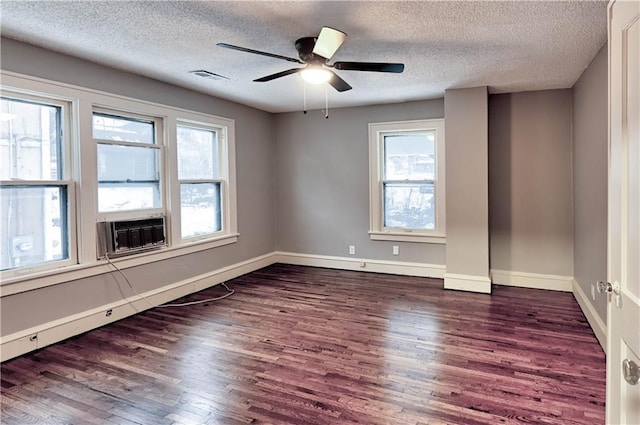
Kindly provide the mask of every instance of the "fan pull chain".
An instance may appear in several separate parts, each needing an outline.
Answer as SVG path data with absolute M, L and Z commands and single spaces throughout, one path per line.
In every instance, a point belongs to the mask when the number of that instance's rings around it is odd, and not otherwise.
M 303 114 L 307 114 L 307 106 L 306 89 L 306 81 L 305 83 L 303 79 Z
M 325 119 L 327 119 L 329 118 L 328 95 L 328 89 L 326 84 L 325 87 Z

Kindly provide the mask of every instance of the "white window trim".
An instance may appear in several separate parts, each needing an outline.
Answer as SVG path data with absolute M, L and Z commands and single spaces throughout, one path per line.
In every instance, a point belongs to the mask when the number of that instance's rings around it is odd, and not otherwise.
M 237 216 L 235 132 L 235 120 L 127 97 L 8 71 L 0 70 L 1 92 L 31 95 L 39 99 L 68 102 L 70 113 L 68 118 L 70 122 L 66 135 L 71 138 L 68 166 L 72 166 L 75 183 L 68 194 L 75 202 L 76 207 L 71 209 L 70 231 L 73 239 L 77 241 L 77 264 L 66 265 L 44 271 L 39 269 L 21 269 L 21 273 L 0 273 L 0 297 L 6 296 L 109 272 L 113 269 L 105 260 L 96 260 L 96 225 L 98 221 L 97 200 L 97 143 L 85 143 L 78 149 L 80 141 L 93 141 L 92 116 L 94 109 L 103 109 L 131 114 L 156 117 L 164 121 L 162 136 L 169 152 L 174 151 L 176 144 L 175 129 L 177 120 L 192 120 L 224 128 L 228 178 L 224 188 L 227 198 L 227 207 L 224 218 L 227 224 L 224 232 L 216 234 L 212 237 L 195 241 L 180 241 L 179 228 L 173 215 L 175 211 L 169 200 L 175 198 L 173 191 L 177 176 L 177 158 L 168 155 L 163 164 L 166 181 L 174 182 L 169 188 L 163 187 L 163 195 L 172 197 L 165 200 L 170 247 L 111 260 L 123 269 L 236 243 L 238 239 Z
M 237 212 L 236 175 L 235 126 L 233 120 L 185 111 L 181 111 L 171 123 L 169 143 L 172 151 L 177 152 L 177 126 L 181 125 L 213 130 L 217 132 L 219 147 L 219 173 L 222 181 L 221 190 L 222 216 L 222 231 L 208 235 L 204 235 L 183 239 L 181 234 L 180 181 L 178 177 L 177 164 L 178 160 L 176 155 L 171 156 L 168 163 L 171 180 L 177 183 L 170 187 L 170 192 L 172 219 L 177 223 L 171 226 L 171 238 L 175 245 L 196 243 L 200 241 L 224 237 L 237 234 Z
M 408 242 L 437 243 L 442 244 L 446 243 L 445 186 L 444 127 L 444 119 L 427 119 L 419 120 L 370 123 L 368 127 L 369 133 L 369 171 L 370 227 L 369 234 L 371 240 L 400 241 Z M 385 228 L 383 224 L 383 198 L 382 194 L 383 162 L 383 135 L 395 132 L 418 131 L 436 131 L 436 183 L 435 187 L 436 209 L 436 229 L 428 230 Z
M 233 205 L 231 205 L 230 189 L 236 185 L 230 184 L 232 171 L 235 181 L 235 159 L 233 164 L 227 159 L 232 150 L 235 158 L 235 150 L 233 145 L 230 146 L 229 124 L 216 119 L 210 119 L 206 121 L 198 120 L 193 117 L 182 116 L 177 119 L 176 126 L 176 131 L 172 132 L 176 135 L 174 152 L 177 152 L 177 127 L 181 126 L 216 132 L 218 147 L 217 157 L 219 174 L 217 178 L 192 180 L 179 179 L 177 169 L 177 154 L 175 159 L 176 161 L 175 177 L 176 184 L 171 193 L 173 215 L 179 224 L 173 227 L 178 228 L 175 240 L 180 240 L 183 244 L 225 235 L 231 230 L 227 228 L 233 227 L 232 232 L 237 232 L 235 217 L 233 220 L 231 211 L 236 209 L 235 190 L 233 194 Z M 214 233 L 183 238 L 181 226 L 180 185 L 186 183 L 203 183 L 212 182 L 220 183 L 220 190 L 222 230 Z
M 154 126 L 154 144 L 124 141 L 118 141 L 92 138 L 97 149 L 97 145 L 107 145 L 126 146 L 156 150 L 158 154 L 157 158 L 158 164 L 160 200 L 160 208 L 137 209 L 121 211 L 99 211 L 98 202 L 99 202 L 98 195 L 96 191 L 96 209 L 97 221 L 109 221 L 133 219 L 137 219 L 162 216 L 166 214 L 166 197 L 167 179 L 164 165 L 165 159 L 165 139 L 163 127 L 164 120 L 160 117 L 143 115 L 139 113 L 122 110 L 118 110 L 101 107 L 94 107 L 92 110 L 92 137 L 93 135 L 93 113 L 111 115 L 109 116 L 138 119 L 153 122 Z
M 66 186 L 67 204 L 66 208 L 68 224 L 68 258 L 4 271 L 0 271 L 0 282 L 10 279 L 14 279 L 27 274 L 47 272 L 66 267 L 77 265 L 79 261 L 78 252 L 77 226 L 78 206 L 76 202 L 76 195 L 77 187 L 74 182 L 77 178 L 74 143 L 76 133 L 73 124 L 73 114 L 77 105 L 73 99 L 65 96 L 60 96 L 29 91 L 18 88 L 3 87 L 0 94 L 4 97 L 13 98 L 56 106 L 61 108 L 62 135 L 62 147 L 61 151 L 62 173 L 60 180 L 19 180 L 3 181 L 2 186 Z

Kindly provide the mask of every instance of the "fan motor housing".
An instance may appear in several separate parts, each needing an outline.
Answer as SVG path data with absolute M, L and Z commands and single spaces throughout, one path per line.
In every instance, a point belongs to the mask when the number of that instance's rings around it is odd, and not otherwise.
M 318 37 L 303 37 L 296 40 L 295 45 L 296 50 L 298 51 L 299 57 L 303 62 L 307 63 L 312 64 L 316 63 L 323 64 L 327 61 L 327 59 L 313 53 L 314 48 Z

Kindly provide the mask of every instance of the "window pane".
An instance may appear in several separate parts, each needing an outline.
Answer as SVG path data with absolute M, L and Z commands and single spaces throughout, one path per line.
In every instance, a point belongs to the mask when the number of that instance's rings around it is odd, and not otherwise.
M 97 148 L 98 152 L 98 178 L 99 182 L 159 182 L 158 163 L 158 149 L 147 148 L 116 145 L 110 145 L 98 144 Z
M 217 135 L 215 131 L 201 129 L 189 127 L 178 126 L 177 132 L 178 154 L 178 178 L 181 180 L 209 180 L 218 178 Z
M 2 186 L 0 190 L 0 241 L 0 257 L 1 269 L 5 270 L 36 265 L 46 262 L 68 259 L 68 234 L 66 204 L 66 186 L 37 187 L 21 186 Z
M 384 226 L 396 228 L 431 230 L 435 229 L 435 212 L 434 183 L 388 183 L 384 185 Z
M 151 144 L 155 143 L 154 122 L 126 117 L 121 117 L 107 114 L 97 113 L 93 113 L 93 137 L 97 139 L 134 142 Z
M 159 186 L 158 182 L 146 182 L 142 183 L 99 183 L 98 192 L 98 207 L 100 212 L 112 212 L 145 209 L 154 209 L 161 208 L 161 200 Z
M 181 232 L 182 238 L 186 238 L 214 233 L 222 230 L 220 186 L 220 183 L 199 183 L 197 184 L 181 184 L 180 190 L 181 194 Z
M 428 132 L 414 133 L 402 133 L 384 136 L 384 180 L 435 180 L 435 131 Z
M 62 179 L 59 163 L 61 147 L 61 107 L 6 98 L 2 98 L 0 108 L 0 180 L 20 179 L 25 180 L 57 180 Z

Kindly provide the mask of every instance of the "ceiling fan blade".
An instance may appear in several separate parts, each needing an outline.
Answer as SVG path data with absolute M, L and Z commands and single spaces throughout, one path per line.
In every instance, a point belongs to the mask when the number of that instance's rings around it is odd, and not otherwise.
M 346 34 L 338 30 L 328 27 L 323 27 L 318 37 L 312 52 L 326 59 L 330 59 L 341 46 L 346 38 Z
M 349 84 L 336 74 L 335 73 L 331 71 L 332 75 L 332 76 L 328 82 L 329 84 L 335 88 L 338 92 L 342 92 L 347 91 L 352 89 L 352 88 Z
M 282 77 L 296 73 L 304 69 L 305 68 L 293 68 L 295 69 L 291 69 L 273 74 L 253 80 L 255 82 L 265 82 L 273 80 Z
M 304 64 L 301 60 L 294 58 L 284 56 L 266 52 L 256 50 L 242 47 L 229 44 L 225 43 L 217 43 L 217 46 L 229 49 L 236 50 L 249 53 L 275 58 L 297 63 Z
M 361 71 L 379 72 L 396 73 L 402 73 L 404 69 L 404 64 L 400 63 L 387 63 L 365 62 L 335 62 L 332 66 L 336 69 L 342 70 Z

